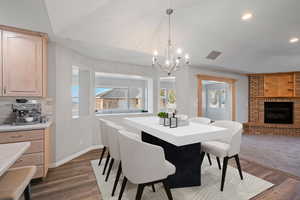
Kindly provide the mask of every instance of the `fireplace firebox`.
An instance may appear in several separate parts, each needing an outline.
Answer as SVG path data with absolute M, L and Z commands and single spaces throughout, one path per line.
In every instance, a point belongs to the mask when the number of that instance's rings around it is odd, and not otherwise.
M 294 108 L 293 102 L 265 102 L 264 105 L 264 122 L 274 124 L 272 123 L 281 124 L 293 124 L 293 106 Z

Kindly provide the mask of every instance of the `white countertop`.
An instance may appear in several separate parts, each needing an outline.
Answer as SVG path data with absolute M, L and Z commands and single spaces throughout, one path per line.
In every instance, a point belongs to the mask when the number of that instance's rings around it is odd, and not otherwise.
M 22 142 L 20 143 L 1 144 L 0 145 L 0 176 L 2 176 L 8 168 L 9 169 L 22 155 L 30 146 L 30 142 Z
M 203 124 L 190 122 L 190 124 L 186 126 L 182 126 L 175 128 L 171 128 L 159 125 L 159 118 L 155 117 L 138 117 L 134 118 L 124 118 L 125 122 L 130 126 L 138 129 L 163 140 L 177 146 L 182 146 L 190 144 L 198 143 L 206 141 L 220 139 L 228 136 L 227 129 L 210 125 L 205 125 Z
M 44 123 L 40 123 L 32 125 L 0 125 L 0 132 L 4 132 L 17 131 L 32 130 L 43 129 L 50 127 L 50 125 L 53 123 L 51 121 Z

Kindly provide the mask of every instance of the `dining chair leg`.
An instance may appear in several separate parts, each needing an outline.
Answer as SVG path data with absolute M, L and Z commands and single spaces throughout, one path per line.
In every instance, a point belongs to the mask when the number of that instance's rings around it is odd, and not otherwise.
M 119 180 L 120 176 L 122 171 L 121 162 L 119 164 L 117 173 L 113 188 L 112 193 L 111 197 L 112 196 L 114 196 L 116 190 Z
M 225 180 L 227 167 L 228 163 L 229 157 L 224 157 L 223 162 L 222 178 L 221 183 L 221 191 L 223 191 Z
M 168 197 L 168 200 L 173 200 L 172 194 L 168 185 L 165 179 L 163 182 L 163 185 L 165 189 L 166 193 Z
M 219 157 L 216 157 L 219 169 L 221 170 L 221 166 L 220 159 Z
M 239 171 L 239 174 L 242 181 L 243 179 L 242 171 L 241 167 L 238 154 L 234 156 L 235 158 L 236 163 Z
M 24 195 L 24 199 L 27 200 L 31 200 L 31 189 L 30 182 L 26 188 L 25 187 Z
M 210 156 L 210 154 L 208 153 L 206 153 L 210 166 L 212 166 L 212 162 Z
M 152 186 L 152 191 L 155 192 L 156 192 L 155 187 L 155 185 L 154 184 L 150 185 Z
M 114 159 L 112 158 L 110 162 L 110 163 L 107 174 L 105 180 L 105 182 L 107 182 L 112 168 L 114 163 Z
M 106 169 L 108 165 L 110 159 L 110 155 L 108 152 L 108 156 L 107 156 L 105 164 L 102 175 L 104 175 L 106 171 Z
M 121 200 L 126 186 L 127 182 L 127 179 L 124 175 L 124 177 L 121 188 L 119 195 L 118 200 Z
M 141 200 L 143 192 L 145 185 L 143 184 L 139 184 L 138 187 L 136 196 L 136 200 Z
M 100 166 L 104 155 L 106 151 L 106 147 L 104 145 L 104 147 L 101 154 L 99 161 L 98 166 Z
M 202 166 L 203 161 L 205 154 L 205 152 L 201 152 L 200 157 L 200 166 Z

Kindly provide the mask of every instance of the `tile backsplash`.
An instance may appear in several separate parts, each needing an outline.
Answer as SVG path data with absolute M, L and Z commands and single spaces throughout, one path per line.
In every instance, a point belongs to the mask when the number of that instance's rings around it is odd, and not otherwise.
M 10 124 L 15 121 L 15 115 L 12 111 L 12 104 L 15 103 L 17 98 L 9 98 L 1 97 L 0 100 L 0 125 L 6 124 Z M 52 99 L 46 98 L 41 99 L 35 98 L 25 98 L 29 100 L 32 99 L 34 99 L 41 103 L 42 111 L 42 115 L 47 117 L 47 119 L 51 119 L 52 117 L 53 107 L 53 103 Z

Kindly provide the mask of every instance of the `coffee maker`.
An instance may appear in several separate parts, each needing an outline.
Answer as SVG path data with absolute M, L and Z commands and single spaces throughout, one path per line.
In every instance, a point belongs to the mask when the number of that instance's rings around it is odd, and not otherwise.
M 12 109 L 15 114 L 16 117 L 14 122 L 12 123 L 15 125 L 29 125 L 36 124 L 41 122 L 41 104 L 35 101 L 33 102 L 27 101 L 29 102 L 17 103 L 12 104 Z

